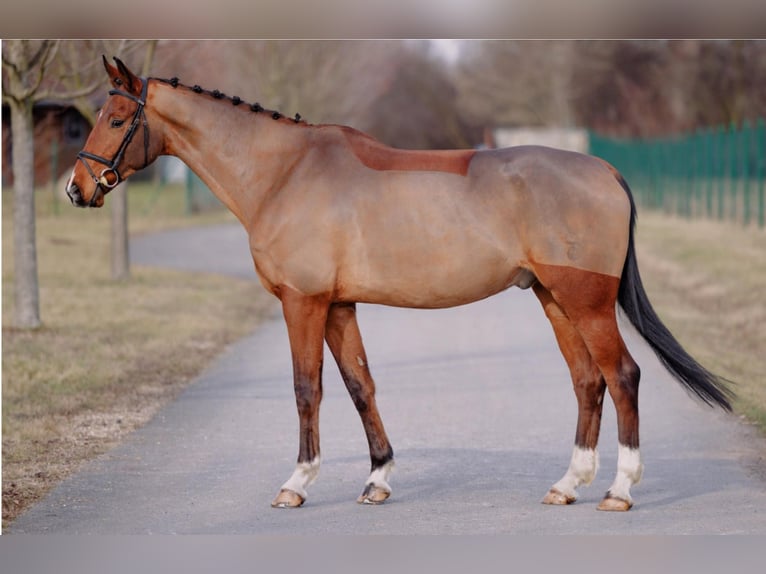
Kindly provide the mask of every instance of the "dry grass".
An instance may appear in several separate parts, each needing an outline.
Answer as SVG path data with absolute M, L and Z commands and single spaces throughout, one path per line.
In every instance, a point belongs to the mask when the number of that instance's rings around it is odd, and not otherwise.
M 671 330 L 693 356 L 710 369 L 737 383 L 734 388 L 738 396 L 735 408 L 766 432 L 766 231 L 725 223 L 697 220 L 692 222 L 644 211 L 639 216 L 637 243 L 640 269 L 653 305 Z
M 256 282 L 212 275 L 134 268 L 129 282 L 115 283 L 109 278 L 109 210 L 85 211 L 64 207 L 55 216 L 48 197 L 41 194 L 37 230 L 42 329 L 24 332 L 11 328 L 13 296 L 11 204 L 3 192 L 3 384 L 2 388 L 3 520 L 6 524 L 87 460 L 107 450 L 129 432 L 146 422 L 160 407 L 175 396 L 223 347 L 255 328 L 258 321 L 274 309 L 271 299 Z M 182 189 L 168 189 L 162 198 L 148 188 L 131 186 L 131 232 L 226 220 L 222 212 L 197 218 L 183 216 Z

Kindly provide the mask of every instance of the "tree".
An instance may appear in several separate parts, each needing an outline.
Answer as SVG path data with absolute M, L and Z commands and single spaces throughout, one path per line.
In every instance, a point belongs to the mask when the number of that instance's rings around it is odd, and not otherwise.
M 481 139 L 481 130 L 470 129 L 464 120 L 461 108 L 456 104 L 457 92 L 447 64 L 430 53 L 428 42 L 410 42 L 395 55 L 393 78 L 369 109 L 370 118 L 368 128 L 371 134 L 389 145 L 396 147 L 414 149 L 453 148 L 470 148 Z
M 127 280 L 130 275 L 129 238 L 127 187 L 128 182 L 124 181 L 112 191 L 111 212 L 111 275 L 113 280 Z M 154 56 L 157 40 L 146 42 L 146 47 L 142 72 L 143 77 L 148 76 Z
M 33 104 L 42 97 L 40 87 L 46 70 L 56 52 L 56 43 L 52 41 L 5 40 L 3 44 L 2 60 L 3 80 L 3 101 L 9 105 L 11 116 L 11 135 L 13 143 L 14 197 L 13 219 L 14 229 L 14 324 L 19 328 L 32 329 L 41 326 L 39 303 L 35 225 L 34 177 Z
M 471 121 L 487 125 L 577 125 L 615 136 L 630 137 L 654 137 L 689 131 L 705 126 L 734 123 L 763 116 L 766 109 L 766 42 L 758 40 L 605 40 L 557 41 L 463 41 L 455 81 L 460 105 Z
M 481 125 L 531 126 L 536 125 L 569 125 L 573 122 L 571 78 L 574 56 L 574 42 L 565 40 L 547 41 L 466 41 L 461 44 L 462 57 L 458 60 L 455 81 L 459 95 L 457 102 L 471 121 Z
M 739 124 L 744 118 L 752 121 L 766 113 L 766 42 L 755 40 L 661 40 L 645 41 L 628 40 L 624 41 L 590 41 L 577 43 L 578 56 L 575 61 L 573 93 L 578 120 L 583 126 L 607 134 L 626 137 L 655 137 L 691 131 L 698 128 L 732 123 Z
M 8 104 L 11 114 L 11 135 L 13 143 L 14 199 L 13 219 L 14 231 L 14 325 L 19 328 L 32 329 L 41 326 L 35 225 L 34 142 L 33 110 L 35 103 L 45 99 L 72 99 L 84 115 L 95 121 L 95 112 L 86 98 L 105 83 L 103 71 L 97 76 L 89 71 L 92 64 L 83 65 L 83 61 L 97 62 L 97 57 L 87 58 L 88 50 L 107 47 L 93 42 L 70 43 L 51 40 L 5 40 L 2 47 L 3 102 Z M 125 44 L 117 44 L 116 48 L 125 48 Z
M 369 107 L 390 80 L 393 72 L 393 59 L 400 49 L 402 43 L 391 41 L 317 41 L 295 40 L 263 40 L 227 43 L 228 56 L 224 61 L 235 88 L 257 97 L 265 107 L 276 109 L 287 115 L 299 113 L 310 122 L 351 124 L 364 129 Z
M 746 119 L 752 121 L 766 114 L 766 40 L 735 40 L 701 41 L 699 60 L 695 81 L 692 87 L 694 91 L 698 124 L 703 125 L 738 124 Z

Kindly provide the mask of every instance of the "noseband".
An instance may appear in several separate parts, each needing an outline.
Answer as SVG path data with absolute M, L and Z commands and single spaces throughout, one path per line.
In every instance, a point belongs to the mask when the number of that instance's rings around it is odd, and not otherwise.
M 136 132 L 139 122 L 143 123 L 144 131 L 144 138 L 145 166 L 148 165 L 149 131 L 148 125 L 144 111 L 147 96 L 148 82 L 147 78 L 141 78 L 143 85 L 140 98 L 121 90 L 113 89 L 108 92 L 110 96 L 117 95 L 125 97 L 137 103 L 137 107 L 130 125 L 119 148 L 111 160 L 83 150 L 77 154 L 77 159 L 83 163 L 94 181 L 97 185 L 89 203 L 90 208 L 94 206 L 99 194 L 99 190 L 105 189 L 110 190 L 117 186 L 123 179 L 117 169 L 122 160 L 126 150 Z M 93 160 L 106 166 L 97 177 L 85 159 Z M 114 183 L 109 183 L 108 174 L 113 174 L 115 178 Z

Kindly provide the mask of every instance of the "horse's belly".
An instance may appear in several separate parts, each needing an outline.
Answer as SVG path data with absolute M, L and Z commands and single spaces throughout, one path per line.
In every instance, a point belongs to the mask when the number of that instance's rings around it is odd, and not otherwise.
M 358 272 L 346 275 L 348 280 L 339 282 L 338 299 L 403 307 L 424 308 L 442 308 L 462 305 L 488 297 L 514 285 L 524 288 L 528 287 L 535 281 L 532 273 L 516 264 L 510 265 L 506 257 L 494 256 L 483 256 L 475 253 L 469 258 L 456 256 L 441 260 L 437 255 L 422 259 L 417 265 L 406 262 L 374 265 L 367 267 L 363 273 Z

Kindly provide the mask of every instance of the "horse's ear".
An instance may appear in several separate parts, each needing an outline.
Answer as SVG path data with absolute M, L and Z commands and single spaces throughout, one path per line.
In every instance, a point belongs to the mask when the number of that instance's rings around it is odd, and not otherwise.
M 141 88 L 141 82 L 137 76 L 131 72 L 121 60 L 115 57 L 113 58 L 117 66 L 112 66 L 107 60 L 105 56 L 102 56 L 104 66 L 112 84 L 116 88 L 124 90 L 135 95 L 139 95 Z
M 107 59 L 105 55 L 102 55 L 102 59 L 104 67 L 112 85 L 116 88 L 121 88 L 123 84 L 120 74 L 119 70 L 110 64 Z

